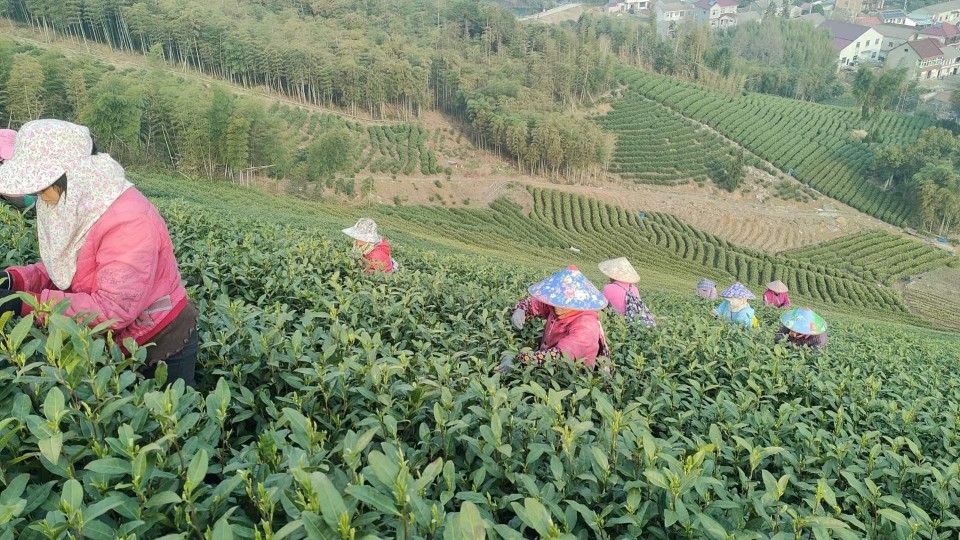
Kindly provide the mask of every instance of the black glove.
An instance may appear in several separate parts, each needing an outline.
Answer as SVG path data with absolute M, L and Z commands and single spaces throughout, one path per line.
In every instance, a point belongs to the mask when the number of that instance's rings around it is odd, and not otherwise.
M 13 289 L 13 285 L 11 276 L 8 272 L 4 270 L 0 276 L 0 291 L 8 291 Z
M 16 318 L 20 315 L 22 308 L 22 302 L 19 297 L 16 297 L 17 291 L 3 290 L 0 293 L 0 315 L 1 315 L 7 312 L 12 312 Z

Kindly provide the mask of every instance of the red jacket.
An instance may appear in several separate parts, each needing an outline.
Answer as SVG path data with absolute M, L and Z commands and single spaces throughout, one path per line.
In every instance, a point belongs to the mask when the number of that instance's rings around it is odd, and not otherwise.
M 790 306 L 791 304 L 788 293 L 776 293 L 773 291 L 768 289 L 764 294 L 763 298 L 765 306 L 770 306 L 778 308 L 785 308 Z
M 592 311 L 579 311 L 568 314 L 562 318 L 558 317 L 551 306 L 531 297 L 517 305 L 529 316 L 547 319 L 540 347 L 541 351 L 552 349 L 556 349 L 570 358 L 580 360 L 588 367 L 593 367 L 605 344 L 605 340 L 600 325 L 598 312 Z
M 77 267 L 70 288 L 65 291 L 58 290 L 50 279 L 42 262 L 8 269 L 14 290 L 30 292 L 43 303 L 51 302 L 55 304 L 64 299 L 71 301 L 65 315 L 72 316 L 84 313 L 96 314 L 92 326 L 116 318 L 111 327 L 117 341 L 132 337 L 141 346 L 176 318 L 188 301 L 165 222 L 156 209 L 136 188 L 130 188 L 115 201 L 90 230 L 77 258 Z M 24 315 L 31 310 L 25 306 Z
M 363 256 L 369 262 L 365 273 L 372 273 L 376 271 L 390 272 L 394 270 L 393 266 L 393 262 L 391 258 L 391 248 L 386 238 L 381 236 L 381 242 L 377 244 L 372 251 Z

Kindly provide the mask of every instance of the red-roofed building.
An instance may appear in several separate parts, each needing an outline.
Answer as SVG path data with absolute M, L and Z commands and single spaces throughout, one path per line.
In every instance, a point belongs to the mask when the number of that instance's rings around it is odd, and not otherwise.
M 889 52 L 886 61 L 886 66 L 894 68 L 907 68 L 910 76 L 917 79 L 923 79 L 940 78 L 944 65 L 944 53 L 938 40 L 931 38 L 925 38 L 907 42 Z
M 941 23 L 936 23 L 919 31 L 921 37 L 937 39 L 942 45 L 951 45 L 960 41 L 960 28 L 953 24 L 946 22 Z
M 709 23 L 712 28 L 728 28 L 736 25 L 738 4 L 737 0 L 699 0 L 694 6 L 694 15 L 697 22 Z

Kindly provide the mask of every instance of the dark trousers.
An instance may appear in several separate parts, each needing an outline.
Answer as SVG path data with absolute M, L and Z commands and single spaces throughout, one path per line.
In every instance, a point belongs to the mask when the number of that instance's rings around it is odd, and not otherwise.
M 199 346 L 198 331 L 194 329 L 183 348 L 165 360 L 168 373 L 167 380 L 164 386 L 168 386 L 178 379 L 183 379 L 186 385 L 190 387 L 196 387 L 195 372 L 198 356 L 198 350 Z M 146 378 L 154 378 L 156 368 L 156 364 L 144 368 L 141 372 Z

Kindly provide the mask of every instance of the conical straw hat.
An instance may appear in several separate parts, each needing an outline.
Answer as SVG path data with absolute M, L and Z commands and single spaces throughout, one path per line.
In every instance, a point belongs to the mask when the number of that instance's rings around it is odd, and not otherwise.
M 639 275 L 629 261 L 624 257 L 612 259 L 601 262 L 598 266 L 599 270 L 605 275 L 615 280 L 627 283 L 636 283 L 640 281 Z
M 726 298 L 754 299 L 755 297 L 752 292 L 747 289 L 741 282 L 736 282 L 720 294 L 721 297 Z
M 781 317 L 781 321 L 784 326 L 790 330 L 805 335 L 816 335 L 823 334 L 827 329 L 825 321 L 811 309 L 807 307 L 790 310 L 784 313 Z
M 607 306 L 607 300 L 595 286 L 573 265 L 541 281 L 530 286 L 528 290 L 531 296 L 545 303 L 555 307 L 582 310 L 598 311 Z
M 771 282 L 766 285 L 767 289 L 779 294 L 784 293 L 790 292 L 788 288 L 781 280 L 776 280 Z

